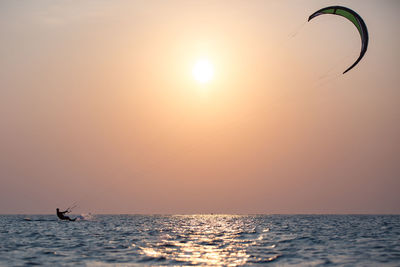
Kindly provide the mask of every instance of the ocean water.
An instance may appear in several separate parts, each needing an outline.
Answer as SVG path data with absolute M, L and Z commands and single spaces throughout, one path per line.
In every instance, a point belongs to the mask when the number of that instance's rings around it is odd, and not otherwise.
M 400 266 L 400 215 L 258 215 L 254 216 L 220 215 L 171 215 L 166 216 L 156 215 L 151 216 L 141 215 L 97 215 L 74 222 L 60 221 L 53 215 L 0 215 L 0 266 L 44 265 L 91 266 L 137 266 L 198 265 L 235 266 L 239 265 L 280 266 L 294 265 L 305 266 L 331 265 L 356 266 Z

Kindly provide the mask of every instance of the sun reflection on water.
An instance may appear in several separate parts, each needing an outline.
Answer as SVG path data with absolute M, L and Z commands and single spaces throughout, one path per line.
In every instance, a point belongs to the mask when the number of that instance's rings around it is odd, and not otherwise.
M 160 237 L 159 241 L 140 248 L 142 254 L 148 257 L 172 260 L 179 264 L 197 264 L 216 265 L 233 266 L 245 264 L 250 256 L 245 249 L 263 239 L 264 232 L 256 233 L 254 226 L 250 227 L 243 225 L 240 220 L 235 220 L 235 216 L 195 215 L 193 216 L 182 216 L 182 218 L 178 218 L 178 224 L 174 225 L 169 225 L 171 234 L 167 234 Z

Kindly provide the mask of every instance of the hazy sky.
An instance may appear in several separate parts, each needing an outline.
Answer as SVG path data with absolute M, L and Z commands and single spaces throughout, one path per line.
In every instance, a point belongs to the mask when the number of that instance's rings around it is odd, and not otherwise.
M 75 202 L 80 205 L 76 212 L 115 213 L 400 213 L 400 26 L 400 1 L 309 1 L 52 1 L 10 1 L 0 1 L 0 213 L 53 213 L 56 207 L 65 208 Z M 352 8 L 363 17 L 368 27 L 370 38 L 369 48 L 363 60 L 345 75 L 340 74 L 359 56 L 360 38 L 355 26 L 342 17 L 329 15 L 321 16 L 307 23 L 308 16 L 319 8 L 338 4 Z M 201 58 L 210 60 L 215 70 L 213 81 L 201 85 L 192 78 L 192 67 Z

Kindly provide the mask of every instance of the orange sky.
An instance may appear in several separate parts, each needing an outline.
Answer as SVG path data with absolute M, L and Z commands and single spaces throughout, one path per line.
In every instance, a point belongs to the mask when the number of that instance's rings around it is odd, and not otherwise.
M 400 92 L 399 15 L 399 1 L 305 1 L 84 1 L 77 3 L 66 1 L 5 1 L 0 4 L 0 213 L 52 213 L 56 207 L 64 208 L 78 201 L 77 212 L 120 213 L 400 213 L 400 157 Z M 306 23 L 308 16 L 318 9 L 333 4 L 344 5 L 354 9 L 365 19 L 370 35 L 369 51 L 359 65 L 345 75 L 340 74 L 359 56 L 360 40 L 356 28 L 342 17 L 326 15 Z M 192 78 L 192 69 L 197 60 L 204 57 L 214 64 L 214 79 L 208 84 L 199 84 Z

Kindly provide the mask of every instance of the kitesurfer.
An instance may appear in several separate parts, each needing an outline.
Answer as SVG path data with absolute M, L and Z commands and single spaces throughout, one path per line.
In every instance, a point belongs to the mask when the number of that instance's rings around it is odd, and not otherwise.
M 56 211 L 57 213 L 57 217 L 62 220 L 75 221 L 76 219 L 77 218 L 71 219 L 70 217 L 66 216 L 65 215 L 65 214 L 70 212 L 70 210 L 68 209 L 64 211 L 60 211 L 57 207 Z

